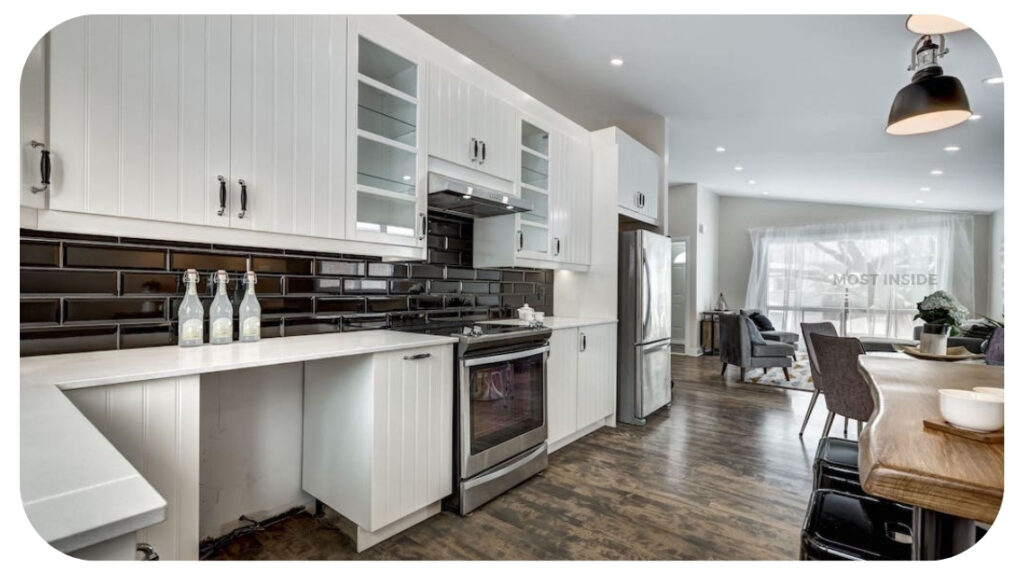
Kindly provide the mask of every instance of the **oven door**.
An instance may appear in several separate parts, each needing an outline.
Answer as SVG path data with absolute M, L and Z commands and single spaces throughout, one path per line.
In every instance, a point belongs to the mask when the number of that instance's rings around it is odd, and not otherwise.
M 546 364 L 549 346 L 543 346 L 482 357 L 465 358 L 461 362 L 459 391 L 461 478 L 466 479 L 544 442 L 547 437 L 546 406 Z

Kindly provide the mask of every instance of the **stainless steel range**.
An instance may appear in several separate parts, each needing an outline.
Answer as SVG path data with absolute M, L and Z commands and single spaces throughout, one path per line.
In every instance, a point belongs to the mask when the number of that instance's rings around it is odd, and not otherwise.
M 446 505 L 464 515 L 539 472 L 547 467 L 546 370 L 551 328 L 482 324 L 461 327 L 461 332 L 453 333 L 452 327 L 430 328 L 416 330 L 459 337 L 457 353 L 454 464 L 454 490 Z

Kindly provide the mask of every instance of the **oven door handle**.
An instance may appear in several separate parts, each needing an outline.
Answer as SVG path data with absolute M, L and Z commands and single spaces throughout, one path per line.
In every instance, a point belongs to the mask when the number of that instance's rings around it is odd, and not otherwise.
M 472 367 L 509 361 L 542 354 L 548 352 L 550 348 L 549 344 L 539 347 L 531 348 L 527 350 L 495 356 L 490 356 L 463 360 L 463 364 L 467 367 Z

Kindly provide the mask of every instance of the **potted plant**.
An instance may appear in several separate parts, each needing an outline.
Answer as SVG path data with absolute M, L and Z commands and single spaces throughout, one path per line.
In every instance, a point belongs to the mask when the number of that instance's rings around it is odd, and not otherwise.
M 918 312 L 913 319 L 923 319 L 925 323 L 922 329 L 920 348 L 923 353 L 939 355 L 945 355 L 949 335 L 958 335 L 960 326 L 968 320 L 968 310 L 946 291 L 940 290 L 929 295 L 917 304 Z

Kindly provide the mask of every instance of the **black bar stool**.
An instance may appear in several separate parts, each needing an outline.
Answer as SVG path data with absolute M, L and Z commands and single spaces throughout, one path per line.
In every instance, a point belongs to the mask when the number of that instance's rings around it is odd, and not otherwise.
M 868 496 L 858 495 L 827 489 L 818 489 L 812 495 L 801 538 L 800 560 L 910 560 L 912 556 L 912 544 L 911 527 L 913 519 L 912 508 L 890 501 L 882 501 Z
M 834 437 L 824 437 L 819 442 L 813 467 L 813 490 L 828 489 L 858 495 L 867 495 L 861 487 L 859 475 L 859 455 L 858 442 Z

